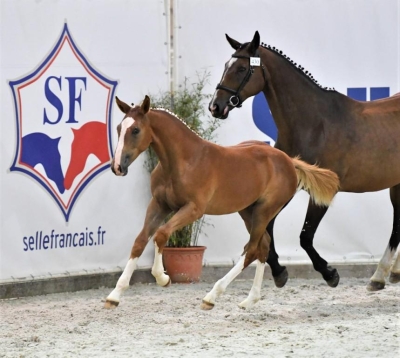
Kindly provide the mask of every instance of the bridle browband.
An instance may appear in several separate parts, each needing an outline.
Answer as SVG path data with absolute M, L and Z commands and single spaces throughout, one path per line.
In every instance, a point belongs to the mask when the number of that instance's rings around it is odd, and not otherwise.
M 254 67 L 256 66 L 251 65 L 251 58 L 256 57 L 254 58 L 260 58 L 260 64 L 262 70 L 264 81 L 265 82 L 266 80 L 265 71 L 257 50 L 255 56 L 236 55 L 234 54 L 230 57 L 235 58 L 240 58 L 249 59 L 249 65 L 250 63 L 249 69 L 246 75 L 239 86 L 237 90 L 234 90 L 225 86 L 224 86 L 219 83 L 216 88 L 217 89 L 221 89 L 233 94 L 229 99 L 228 104 L 232 106 L 232 107 L 236 107 L 240 108 L 241 107 L 243 102 L 240 97 L 240 93 L 249 80 L 251 76 L 254 72 Z

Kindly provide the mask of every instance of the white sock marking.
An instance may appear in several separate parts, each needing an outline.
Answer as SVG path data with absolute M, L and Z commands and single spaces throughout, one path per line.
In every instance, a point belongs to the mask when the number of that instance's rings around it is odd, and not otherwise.
M 129 282 L 133 273 L 137 266 L 138 257 L 133 259 L 129 259 L 127 264 L 123 272 L 118 281 L 115 289 L 111 292 L 107 298 L 107 300 L 113 301 L 115 302 L 119 302 L 121 296 L 124 290 L 125 291 L 129 286 Z
M 202 300 L 211 304 L 215 304 L 215 300 L 225 291 L 227 287 L 242 271 L 244 267 L 244 265 L 245 255 L 243 255 L 238 262 L 223 278 L 216 282 L 213 288 Z
M 252 287 L 247 298 L 242 302 L 238 305 L 241 307 L 247 309 L 251 307 L 260 300 L 261 296 L 261 289 L 263 278 L 264 273 L 265 263 L 264 264 L 257 260 L 257 264 L 255 276 Z
M 159 249 L 156 243 L 155 244 L 155 257 L 151 273 L 155 278 L 158 285 L 162 286 L 166 286 L 169 282 L 170 279 L 169 276 L 164 273 L 164 268 L 162 260 L 162 255 L 159 251 Z
M 393 266 L 391 270 L 393 273 L 400 274 L 400 250 L 397 255 L 397 257 L 395 263 L 394 262 Z
M 388 245 L 383 256 L 382 257 L 378 265 L 378 267 L 376 271 L 372 277 L 371 276 L 371 281 L 373 281 L 385 283 L 385 278 L 388 274 L 392 261 L 393 257 L 395 253 L 395 250 L 391 250 L 389 245 Z

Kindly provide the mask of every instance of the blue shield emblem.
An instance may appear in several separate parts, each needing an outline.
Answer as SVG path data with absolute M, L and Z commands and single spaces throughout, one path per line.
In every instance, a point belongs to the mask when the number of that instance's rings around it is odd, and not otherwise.
M 112 157 L 111 134 L 111 121 L 112 99 L 118 83 L 105 77 L 94 68 L 76 45 L 66 23 L 60 37 L 47 57 L 33 71 L 17 80 L 9 81 L 14 101 L 16 126 L 16 146 L 15 157 L 10 170 L 23 172 L 35 180 L 48 191 L 60 208 L 67 222 L 72 208 L 82 191 L 99 173 L 108 168 Z

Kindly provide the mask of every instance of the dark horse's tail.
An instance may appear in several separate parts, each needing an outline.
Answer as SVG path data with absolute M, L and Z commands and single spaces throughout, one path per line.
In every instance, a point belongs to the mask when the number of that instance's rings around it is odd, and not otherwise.
M 324 206 L 329 206 L 333 198 L 339 189 L 340 184 L 337 174 L 327 169 L 320 168 L 316 165 L 311 165 L 297 158 L 291 158 L 295 167 L 298 180 L 298 188 L 306 190 L 310 195 L 312 199 L 317 205 Z

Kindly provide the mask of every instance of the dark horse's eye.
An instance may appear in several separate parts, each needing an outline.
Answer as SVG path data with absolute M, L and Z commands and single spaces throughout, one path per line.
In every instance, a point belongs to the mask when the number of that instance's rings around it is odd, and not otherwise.
M 140 131 L 140 129 L 136 127 L 132 129 L 132 133 L 133 135 L 137 135 Z
M 246 70 L 246 68 L 242 66 L 238 68 L 238 71 L 239 73 L 247 71 Z

